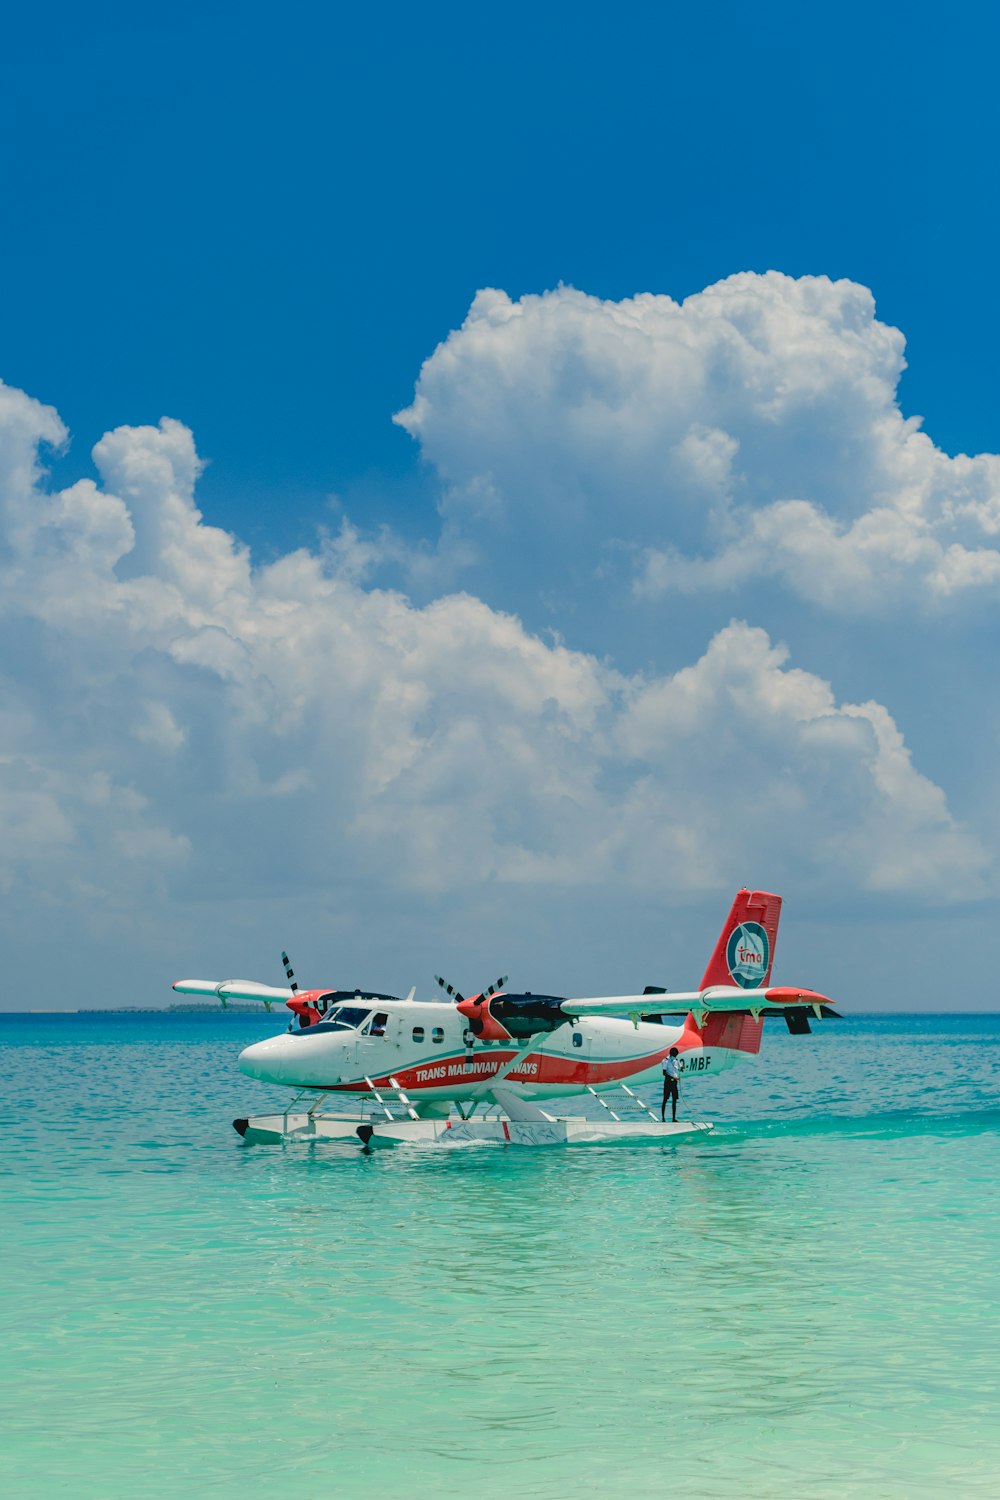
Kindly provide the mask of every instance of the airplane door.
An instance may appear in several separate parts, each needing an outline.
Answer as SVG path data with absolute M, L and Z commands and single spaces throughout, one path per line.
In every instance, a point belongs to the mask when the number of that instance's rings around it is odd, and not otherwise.
M 365 1075 L 374 1079 L 387 1076 L 394 1071 L 394 1064 L 390 1059 L 398 1050 L 392 1047 L 389 1040 L 390 1023 L 387 1013 L 375 1011 L 357 1035 L 355 1050 L 358 1075 Z
M 590 1027 L 578 1023 L 571 1026 L 567 1040 L 568 1048 L 568 1069 L 570 1076 L 569 1081 L 585 1085 L 590 1082 L 590 1070 L 592 1046 L 592 1036 Z

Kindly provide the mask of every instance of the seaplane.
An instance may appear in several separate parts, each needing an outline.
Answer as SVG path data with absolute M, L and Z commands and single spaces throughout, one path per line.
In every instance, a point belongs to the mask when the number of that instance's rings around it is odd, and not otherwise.
M 365 1149 L 411 1143 L 451 1146 L 663 1143 L 713 1129 L 709 1121 L 663 1119 L 634 1089 L 659 1077 L 664 1059 L 673 1054 L 681 1080 L 719 1073 L 759 1053 L 765 1019 L 780 1017 L 794 1035 L 809 1034 L 812 1020 L 838 1015 L 831 1000 L 810 988 L 771 985 L 782 897 L 744 888 L 737 893 L 698 990 L 677 993 L 649 984 L 641 994 L 583 998 L 506 991 L 506 975 L 479 993 L 467 997 L 438 975 L 445 999 L 417 1002 L 413 988 L 405 998 L 362 989 L 300 990 L 285 953 L 286 988 L 242 980 L 178 980 L 172 988 L 180 994 L 285 1004 L 293 1014 L 287 1031 L 248 1046 L 239 1056 L 239 1068 L 248 1077 L 296 1091 L 291 1103 L 279 1113 L 235 1119 L 233 1125 L 247 1144 L 323 1141 L 360 1142 Z M 565 1098 L 587 1094 L 604 1108 L 597 1118 L 553 1113 Z M 330 1105 L 357 1102 L 360 1114 L 341 1113 Z M 614 1109 L 604 1096 L 614 1091 L 623 1099 Z

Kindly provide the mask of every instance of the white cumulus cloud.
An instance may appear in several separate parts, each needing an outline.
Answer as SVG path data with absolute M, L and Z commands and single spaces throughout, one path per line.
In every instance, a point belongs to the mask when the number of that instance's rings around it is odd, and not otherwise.
M 453 922 L 480 889 L 510 929 L 558 892 L 575 891 L 582 911 L 607 924 L 639 894 L 665 900 L 692 890 L 725 890 L 752 868 L 756 882 L 929 895 L 978 896 L 990 880 L 990 852 L 951 816 L 943 792 L 914 768 L 898 727 L 882 704 L 839 704 L 832 686 L 797 666 L 763 631 L 737 621 L 714 636 L 697 662 L 669 676 L 624 674 L 590 655 L 532 636 L 516 617 L 459 592 L 416 608 L 402 593 L 367 587 L 324 548 L 298 550 L 258 568 L 242 543 L 202 518 L 194 497 L 200 466 L 191 432 L 175 421 L 109 432 L 93 450 L 100 478 L 51 491 L 39 466 L 38 445 L 62 443 L 65 434 L 51 410 L 4 388 L 0 402 L 0 581 L 3 684 L 0 871 L 9 928 L 41 940 L 55 918 L 79 932 L 125 931 L 138 952 L 152 911 L 161 930 L 196 921 L 236 934 L 235 912 L 299 892 L 382 927 L 417 902 Z M 731 459 L 731 443 L 702 426 L 677 437 L 692 484 L 714 484 Z M 895 357 L 893 338 L 875 333 L 857 312 L 876 372 Z
M 595 589 L 602 574 L 618 582 L 608 559 L 625 559 L 637 598 L 735 588 L 766 578 L 778 579 L 793 594 L 829 610 L 851 613 L 885 610 L 902 600 L 941 609 L 969 590 L 996 590 L 1000 580 L 1000 456 L 949 457 L 899 409 L 895 392 L 904 366 L 902 334 L 878 321 L 871 292 L 853 282 L 740 273 L 681 302 L 651 293 L 612 303 L 566 288 L 513 301 L 496 289 L 479 292 L 464 323 L 425 361 L 412 405 L 397 416 L 441 477 L 445 545 L 451 555 L 474 542 L 493 568 L 499 560 L 530 570 L 532 553 L 563 566 L 565 587 Z

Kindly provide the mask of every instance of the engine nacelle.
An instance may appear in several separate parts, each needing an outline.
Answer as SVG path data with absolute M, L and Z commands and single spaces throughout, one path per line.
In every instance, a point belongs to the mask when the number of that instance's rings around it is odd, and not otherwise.
M 301 992 L 284 1002 L 296 1018 L 301 1029 L 306 1029 L 312 1025 L 317 1024 L 322 1018 L 322 1011 L 317 1003 L 321 992 L 314 990 Z
M 562 1009 L 564 998 L 530 993 L 512 995 L 501 992 L 488 997 L 481 996 L 463 1000 L 457 1006 L 475 1037 L 483 1041 L 527 1040 L 533 1035 L 554 1031 L 572 1018 Z

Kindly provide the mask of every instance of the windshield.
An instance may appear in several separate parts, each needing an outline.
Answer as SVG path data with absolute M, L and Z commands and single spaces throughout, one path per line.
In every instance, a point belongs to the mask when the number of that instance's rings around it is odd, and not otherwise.
M 313 1036 L 319 1033 L 344 1030 L 354 1030 L 364 1023 L 372 1013 L 368 1008 L 355 1006 L 341 1006 L 332 1009 L 326 1013 L 323 1020 L 308 1027 L 304 1030 L 291 1033 L 299 1036 L 306 1035 Z
M 342 1006 L 324 1018 L 326 1022 L 331 1022 L 346 1029 L 356 1029 L 366 1021 L 371 1014 L 370 1009 L 354 1006 Z
M 312 1036 L 324 1032 L 355 1030 L 365 1022 L 372 1013 L 368 1008 L 354 1006 L 340 1006 L 327 1012 L 321 1021 L 301 1030 L 290 1030 L 290 1034 L 298 1036 Z

